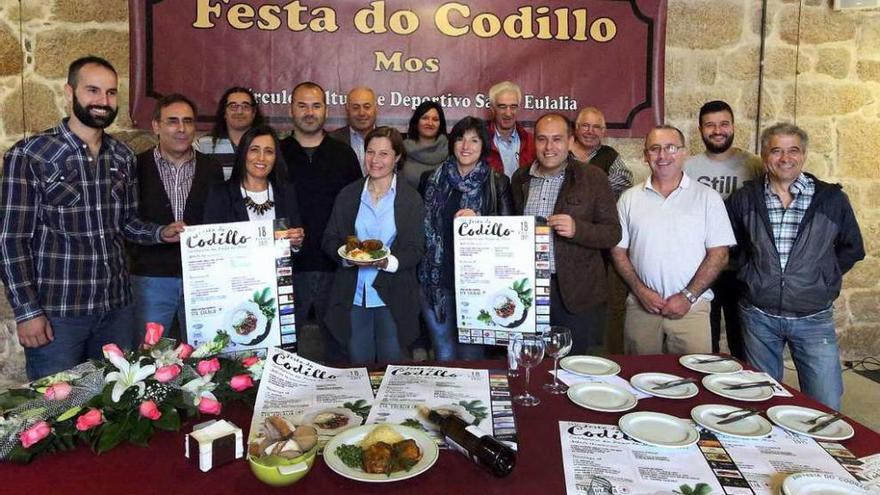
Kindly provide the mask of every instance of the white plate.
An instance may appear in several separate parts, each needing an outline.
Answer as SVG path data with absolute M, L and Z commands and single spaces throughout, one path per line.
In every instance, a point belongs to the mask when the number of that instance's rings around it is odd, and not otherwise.
M 831 475 L 820 473 L 796 473 L 785 478 L 782 485 L 783 492 L 788 495 L 867 495 L 870 493 L 856 481 Z
M 314 426 L 319 434 L 325 437 L 335 435 L 341 432 L 360 426 L 363 421 L 361 417 L 347 408 L 337 407 L 328 408 L 324 407 L 319 407 L 307 411 L 295 422 L 298 424 L 305 424 Z M 326 428 L 318 425 L 316 422 L 322 422 L 326 419 L 321 415 L 332 415 L 330 414 L 347 418 L 346 422 L 335 428 Z
M 684 399 L 692 397 L 698 394 L 699 390 L 695 383 L 687 383 L 680 385 L 658 390 L 653 390 L 654 387 L 666 382 L 683 379 L 683 377 L 664 373 L 651 372 L 635 374 L 630 380 L 630 384 L 635 388 L 650 395 L 664 398 L 677 399 Z
M 267 333 L 266 328 L 267 322 L 267 318 L 256 303 L 252 301 L 246 301 L 237 305 L 231 310 L 226 313 L 226 330 L 229 335 L 232 342 L 243 345 L 255 345 L 264 339 Z M 257 319 L 254 328 L 246 334 L 241 334 L 233 327 L 240 323 L 248 314 L 252 314 Z
M 621 370 L 620 366 L 615 362 L 598 356 L 589 356 L 582 355 L 578 356 L 569 356 L 560 360 L 559 364 L 562 369 L 578 375 L 587 376 L 596 376 L 617 375 Z
M 500 326 L 510 328 L 516 326 L 515 323 L 522 319 L 525 308 L 517 292 L 510 288 L 506 288 L 497 291 L 485 300 L 485 310 L 490 316 L 493 322 Z M 513 304 L 513 313 L 508 316 L 501 316 L 496 312 L 496 308 L 506 303 L 508 300 Z
M 703 360 L 718 359 L 720 356 L 708 354 L 690 354 L 679 357 L 679 363 L 687 368 L 701 373 L 712 374 L 722 374 L 735 373 L 743 370 L 742 365 L 734 359 L 711 363 L 698 363 L 697 361 Z
M 381 257 L 369 260 L 361 260 L 348 257 L 345 250 L 346 246 L 344 245 L 338 248 L 337 253 L 340 257 L 354 264 L 368 264 L 387 258 L 390 253 L 389 249 L 387 247 L 383 247 L 384 255 Z
M 762 401 L 770 399 L 773 395 L 773 386 L 770 385 L 766 386 L 749 388 L 738 390 L 725 390 L 726 387 L 754 382 L 765 381 L 765 378 L 758 376 L 754 377 L 750 376 L 740 375 L 711 374 L 702 378 L 702 385 L 711 392 L 723 397 L 736 400 L 747 401 Z
M 574 385 L 568 388 L 567 395 L 575 404 L 588 409 L 604 412 L 621 412 L 631 409 L 637 405 L 638 400 L 631 392 L 616 385 L 606 383 L 590 382 L 583 382 Z
M 328 442 L 323 451 L 323 456 L 328 467 L 342 476 L 357 481 L 381 483 L 397 481 L 412 478 L 429 469 L 436 461 L 439 455 L 439 449 L 435 441 L 430 438 L 426 433 L 420 430 L 400 425 L 388 424 L 406 439 L 414 439 L 422 453 L 422 458 L 408 471 L 398 471 L 390 475 L 366 473 L 361 469 L 349 468 L 336 454 L 336 448 L 343 444 L 359 444 L 376 425 L 364 425 L 341 433 Z
M 809 408 L 791 405 L 769 407 L 767 417 L 774 423 L 782 428 L 792 432 L 809 436 L 820 440 L 837 441 L 848 439 L 854 436 L 854 430 L 850 424 L 841 419 L 814 433 L 806 432 L 815 425 L 804 423 L 820 416 L 826 416 L 825 412 Z
M 715 404 L 708 404 L 695 407 L 691 412 L 691 417 L 695 422 L 713 432 L 740 438 L 760 438 L 768 436 L 772 431 L 772 425 L 764 418 L 758 414 L 727 424 L 720 424 L 720 422 L 747 412 L 737 412 L 725 417 L 719 417 L 718 414 L 725 414 L 742 408 L 734 406 Z
M 653 412 L 635 412 L 627 414 L 620 418 L 618 425 L 624 433 L 635 440 L 654 446 L 681 448 L 691 446 L 698 441 L 699 435 L 696 429 L 685 420 L 665 414 Z

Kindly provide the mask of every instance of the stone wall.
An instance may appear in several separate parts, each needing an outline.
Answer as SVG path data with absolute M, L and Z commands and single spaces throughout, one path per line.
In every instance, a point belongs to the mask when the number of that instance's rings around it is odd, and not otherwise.
M 825 179 L 842 182 L 852 201 L 863 230 L 869 257 L 846 276 L 843 294 L 836 304 L 842 347 L 848 357 L 880 354 L 880 172 L 877 158 L 880 154 L 880 10 L 832 12 L 829 0 L 769 0 L 761 127 L 780 120 L 795 120 L 812 135 L 808 169 Z M 152 145 L 149 134 L 133 130 L 127 113 L 128 73 L 128 16 L 126 0 L 25 0 L 0 2 L 0 153 L 27 133 L 49 127 L 63 115 L 63 79 L 68 62 L 87 52 L 107 57 L 120 71 L 120 114 L 112 130 L 140 150 Z M 761 0 L 669 0 L 666 63 L 666 114 L 668 123 L 681 127 L 689 138 L 691 153 L 701 152 L 696 119 L 697 109 L 708 99 L 725 99 L 733 106 L 737 119 L 737 145 L 753 151 L 756 126 L 761 8 Z M 641 140 L 611 140 L 622 151 L 640 179 L 648 174 L 641 155 Z

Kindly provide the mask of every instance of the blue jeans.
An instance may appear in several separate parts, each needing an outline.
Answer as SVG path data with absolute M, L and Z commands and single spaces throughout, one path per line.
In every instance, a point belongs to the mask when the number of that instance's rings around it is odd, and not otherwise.
M 146 324 L 150 322 L 160 323 L 165 329 L 163 336 L 173 338 L 177 340 L 185 340 L 186 334 L 186 325 L 182 278 L 170 277 L 158 277 L 136 276 L 132 275 L 131 280 L 134 302 L 135 334 L 132 349 L 140 346 L 144 339 Z M 178 320 L 179 334 L 171 334 L 175 315 Z
M 430 337 L 435 354 L 435 361 L 450 361 L 458 359 L 467 360 L 479 360 L 484 358 L 484 351 L 482 345 L 472 344 L 458 344 L 458 331 L 456 323 L 456 311 L 455 296 L 453 290 L 445 290 L 446 296 L 445 321 L 439 322 L 433 308 L 429 302 L 424 290 L 420 290 L 421 311 Z
M 771 375 L 775 379 L 781 381 L 783 374 L 783 346 L 788 343 L 795 365 L 801 390 L 807 395 L 833 409 L 839 410 L 843 387 L 838 347 L 835 332 L 832 309 L 828 309 L 807 317 L 795 318 L 776 317 L 764 313 L 752 306 L 740 305 L 739 309 L 742 325 L 746 360 L 756 368 Z
M 95 315 L 60 317 L 47 317 L 52 327 L 54 340 L 38 348 L 25 348 L 27 378 L 33 380 L 69 369 L 90 359 L 102 358 L 102 346 L 109 343 L 115 343 L 123 349 L 129 349 L 134 333 L 132 305 L 123 308 Z
M 351 334 L 348 344 L 348 352 L 353 363 L 386 363 L 400 360 L 401 350 L 398 338 L 397 327 L 390 310 L 386 307 L 377 307 L 367 308 L 353 305 L 351 315 Z

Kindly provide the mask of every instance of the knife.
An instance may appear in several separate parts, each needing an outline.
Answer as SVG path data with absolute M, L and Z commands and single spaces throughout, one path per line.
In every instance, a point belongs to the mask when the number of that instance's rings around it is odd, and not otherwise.
M 678 386 L 690 383 L 695 383 L 697 380 L 690 378 L 675 380 L 663 383 L 656 386 L 652 387 L 652 390 L 661 390 Z
M 724 387 L 724 390 L 739 390 L 751 388 L 762 387 L 768 386 L 773 387 L 775 383 L 768 381 L 762 381 L 758 382 L 750 382 L 733 385 Z
M 725 419 L 716 423 L 720 425 L 724 425 L 734 423 L 762 412 L 759 410 L 753 410 L 743 414 Z
M 717 357 L 719 358 L 699 359 L 695 361 L 693 361 L 697 364 L 707 364 L 727 361 L 731 361 L 735 360 L 735 358 L 729 357 Z
M 833 423 L 837 421 L 842 419 L 844 413 L 838 412 L 832 416 L 828 419 L 821 422 L 807 430 L 807 433 L 815 433 L 823 429 Z

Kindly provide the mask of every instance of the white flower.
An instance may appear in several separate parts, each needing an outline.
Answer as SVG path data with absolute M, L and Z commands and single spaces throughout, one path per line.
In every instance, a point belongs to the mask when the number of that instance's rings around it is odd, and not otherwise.
M 188 382 L 180 388 L 192 396 L 192 402 L 194 406 L 198 406 L 204 396 L 213 400 L 217 400 L 215 395 L 211 392 L 216 388 L 217 384 L 212 382 L 213 373 L 210 373 L 203 376 L 200 376 Z
M 150 356 L 154 359 L 157 368 L 173 364 L 182 365 L 183 363 L 178 354 L 174 348 L 161 348 L 155 347 L 150 352 Z
M 144 394 L 146 386 L 144 380 L 155 373 L 156 369 L 155 365 L 140 366 L 140 362 L 145 358 L 139 358 L 137 362 L 130 363 L 122 357 L 110 357 L 111 362 L 116 366 L 119 371 L 115 371 L 108 374 L 105 378 L 105 382 L 109 383 L 115 381 L 111 396 L 113 402 L 118 402 L 126 390 L 131 387 L 135 386 L 139 388 L 138 398 L 141 398 Z
M 223 351 L 228 344 L 230 339 L 229 335 L 223 331 L 218 331 L 213 340 L 202 344 L 195 349 L 191 356 L 193 358 L 202 358 L 215 355 Z

